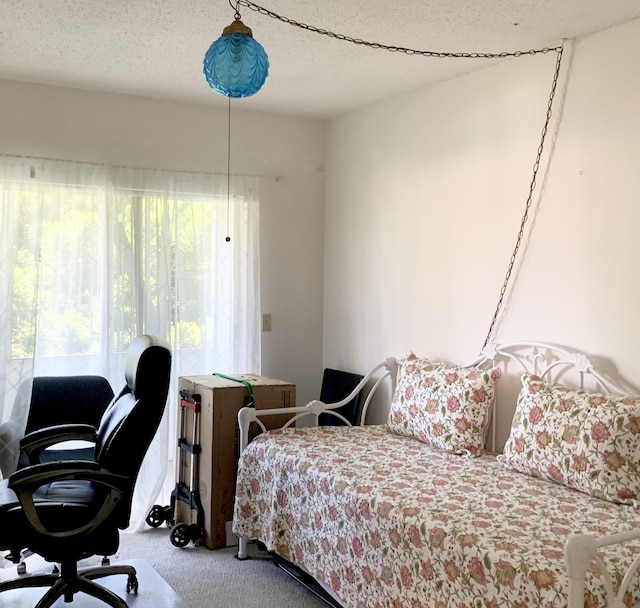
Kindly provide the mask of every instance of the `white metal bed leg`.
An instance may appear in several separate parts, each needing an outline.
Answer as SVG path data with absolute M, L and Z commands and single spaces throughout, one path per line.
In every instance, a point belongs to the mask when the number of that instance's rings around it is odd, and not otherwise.
M 587 568 L 590 561 L 596 553 L 595 540 L 592 536 L 581 534 L 577 534 L 569 538 L 565 546 L 565 564 L 569 580 L 568 608 L 584 608 L 584 587 Z
M 240 459 L 242 456 L 242 452 L 249 442 L 249 426 L 251 421 L 255 419 L 255 411 L 253 408 L 243 407 L 238 414 L 239 436 L 240 434 L 239 443 L 240 443 L 239 447 Z M 235 557 L 240 560 L 245 560 L 249 559 L 247 548 L 248 542 L 246 538 L 239 537 L 238 544 L 238 551 Z
M 239 560 L 245 560 L 250 558 L 247 551 L 247 546 L 248 542 L 247 539 L 239 537 L 238 550 L 236 557 Z

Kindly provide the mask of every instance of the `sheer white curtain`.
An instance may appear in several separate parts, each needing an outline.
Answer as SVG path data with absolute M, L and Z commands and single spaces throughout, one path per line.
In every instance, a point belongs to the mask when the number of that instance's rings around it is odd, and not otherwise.
M 176 377 L 218 371 L 260 373 L 258 207 L 257 178 L 233 177 L 227 198 L 227 176 L 109 167 L 73 162 L 0 157 L 0 193 L 2 197 L 0 240 L 0 458 L 5 476 L 15 465 L 15 437 L 21 436 L 27 413 L 13 407 L 18 384 L 33 376 L 95 373 L 107 377 L 117 393 L 123 383 L 123 357 L 130 340 L 142 333 L 150 333 L 169 341 L 175 356 L 167 415 L 144 463 L 137 486 L 132 521 L 140 527 L 165 477 L 168 459 L 175 452 Z
M 90 165 L 50 163 L 34 160 L 0 157 L 0 263 L 0 438 L 0 462 L 4 476 L 12 471 L 17 461 L 17 443 L 26 422 L 27 411 L 15 400 L 18 387 L 35 374 L 53 373 L 54 367 L 75 374 L 74 364 L 82 369 L 99 365 L 96 357 L 99 352 L 78 344 L 99 331 L 93 327 L 97 321 L 87 302 L 87 294 L 96 292 L 103 283 L 98 273 L 72 272 L 72 268 L 95 254 L 100 235 L 91 228 L 90 222 L 78 220 L 78 213 L 90 218 L 100 214 L 104 208 L 104 170 Z M 67 367 L 60 368 L 61 358 L 67 360 Z M 70 358 L 63 355 L 81 355 Z

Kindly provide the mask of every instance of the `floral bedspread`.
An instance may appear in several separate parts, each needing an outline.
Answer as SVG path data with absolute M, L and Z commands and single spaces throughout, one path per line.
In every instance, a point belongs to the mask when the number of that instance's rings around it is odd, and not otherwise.
M 594 498 L 553 483 L 508 470 L 489 455 L 469 459 L 433 449 L 414 439 L 395 435 L 382 426 L 322 427 L 269 432 L 255 439 L 244 451 L 238 475 L 233 532 L 248 539 L 262 539 L 268 549 L 301 566 L 330 588 L 346 608 L 490 607 L 543 608 L 567 606 L 568 587 L 563 550 L 567 538 L 575 532 L 603 535 L 640 527 L 640 511 Z M 640 542 L 606 549 L 602 555 L 611 571 L 625 572 L 640 551 Z M 602 578 L 596 573 L 589 577 L 584 607 L 605 606 Z M 625 599 L 626 607 L 640 604 L 640 575 Z

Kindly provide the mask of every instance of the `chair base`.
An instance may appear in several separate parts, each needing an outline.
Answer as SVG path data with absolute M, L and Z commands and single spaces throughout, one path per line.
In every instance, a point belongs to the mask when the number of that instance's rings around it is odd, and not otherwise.
M 76 562 L 71 563 L 62 563 L 59 573 L 29 575 L 0 583 L 0 593 L 13 589 L 37 587 L 50 587 L 34 608 L 50 608 L 58 598 L 63 597 L 66 603 L 72 602 L 75 593 L 84 593 L 98 599 L 115 608 L 128 608 L 127 603 L 120 597 L 108 589 L 94 582 L 95 579 L 113 575 L 123 574 L 128 576 L 126 590 L 137 594 L 138 582 L 135 567 L 127 565 L 114 565 L 91 567 L 78 570 Z

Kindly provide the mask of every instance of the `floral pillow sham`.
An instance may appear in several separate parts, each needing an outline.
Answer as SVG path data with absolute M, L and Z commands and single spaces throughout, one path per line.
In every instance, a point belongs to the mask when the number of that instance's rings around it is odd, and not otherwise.
M 503 464 L 518 471 L 557 482 L 584 493 L 616 503 L 640 507 L 640 397 L 610 395 L 569 388 L 548 383 L 533 375 L 525 374 L 522 378 L 522 388 L 519 395 L 510 433 L 502 455 L 497 458 Z
M 457 453 L 480 456 L 484 450 L 495 392 L 495 381 L 500 375 L 500 369 L 485 370 L 458 367 L 417 357 L 412 353 L 404 361 L 401 368 L 386 427 L 394 433 L 415 438 L 435 448 Z

